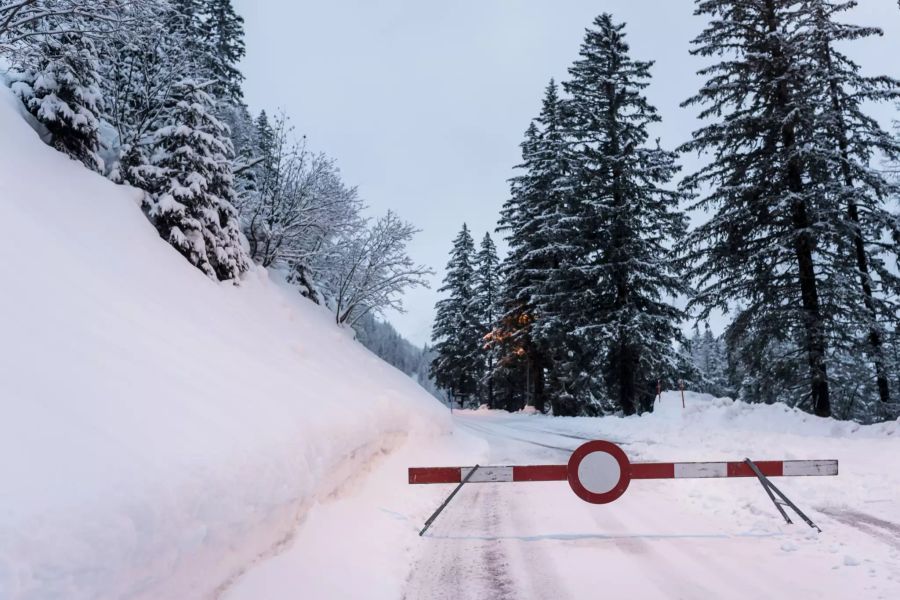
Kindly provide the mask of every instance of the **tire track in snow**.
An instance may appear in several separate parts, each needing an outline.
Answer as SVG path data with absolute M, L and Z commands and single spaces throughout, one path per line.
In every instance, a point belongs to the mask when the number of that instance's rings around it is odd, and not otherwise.
M 504 432 L 498 431 L 498 427 L 491 427 L 473 423 L 470 421 L 457 420 L 458 423 L 467 428 L 482 436 L 487 436 L 499 438 L 549 449 L 569 455 L 576 448 L 569 446 L 558 446 L 520 437 Z M 545 432 L 538 430 L 534 430 L 535 432 L 548 433 L 551 435 L 558 435 L 551 432 Z M 504 427 L 504 429 L 513 429 L 508 427 Z M 573 436 L 562 436 L 565 437 L 575 437 Z M 513 430 L 520 432 L 520 430 Z
M 862 512 L 849 509 L 840 509 L 827 507 L 817 509 L 818 511 L 831 517 L 840 522 L 879 540 L 886 543 L 896 549 L 900 550 L 900 525 Z
M 467 490 L 463 489 L 457 498 L 457 506 L 448 508 L 441 516 L 442 518 L 422 540 L 427 546 L 424 554 L 413 567 L 403 598 L 407 600 L 433 599 L 442 600 L 484 599 L 489 600 L 512 600 L 524 597 L 515 590 L 515 582 L 508 576 L 509 562 L 505 546 L 500 539 L 491 539 L 477 536 L 478 531 L 496 531 L 504 517 L 499 500 L 499 492 L 495 486 L 472 486 Z M 453 532 L 460 535 L 449 536 L 441 532 Z M 470 492 L 463 498 L 463 491 Z

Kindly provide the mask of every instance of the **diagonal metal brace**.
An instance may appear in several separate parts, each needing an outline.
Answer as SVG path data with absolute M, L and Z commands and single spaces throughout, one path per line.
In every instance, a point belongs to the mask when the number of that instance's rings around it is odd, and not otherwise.
M 449 496 L 447 498 L 428 519 L 419 533 L 420 538 L 424 534 L 434 521 L 462 487 L 472 476 L 479 467 L 477 463 L 462 480 Z
M 792 509 L 812 528 L 815 528 L 820 534 L 822 530 L 808 517 L 789 499 L 784 494 L 781 490 L 777 487 L 764 475 L 756 464 L 750 459 L 746 457 L 745 462 L 758 478 L 761 484 L 771 500 L 787 523 L 792 524 L 791 520 L 782 506 L 788 506 Z M 781 499 L 776 499 L 775 494 Z

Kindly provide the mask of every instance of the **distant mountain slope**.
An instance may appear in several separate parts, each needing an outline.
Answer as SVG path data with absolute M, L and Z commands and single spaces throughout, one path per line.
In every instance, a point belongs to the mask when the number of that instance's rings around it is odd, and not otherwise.
M 417 347 L 400 335 L 389 322 L 379 320 L 370 315 L 359 321 L 356 327 L 359 341 L 374 353 L 393 366 L 410 376 L 434 396 L 443 400 L 445 395 L 437 388 L 429 374 L 430 365 L 435 355 L 429 347 L 421 348 Z

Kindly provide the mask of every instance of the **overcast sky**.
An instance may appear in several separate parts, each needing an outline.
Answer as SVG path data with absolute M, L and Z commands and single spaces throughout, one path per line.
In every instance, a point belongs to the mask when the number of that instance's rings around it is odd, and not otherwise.
M 689 0 L 236 0 L 236 7 L 246 21 L 245 96 L 252 111 L 284 109 L 313 148 L 336 158 L 348 183 L 357 186 L 375 215 L 392 209 L 422 230 L 409 249 L 413 258 L 437 270 L 431 290 L 414 290 L 405 296 L 407 315 L 387 315 L 402 334 L 419 345 L 428 340 L 437 292 L 452 240 L 465 221 L 479 241 L 487 230 L 493 233 L 499 210 L 508 193 L 507 180 L 519 158 L 519 144 L 530 120 L 538 113 L 543 90 L 550 78 L 564 80 L 592 18 L 604 10 L 626 24 L 633 57 L 656 62 L 648 95 L 665 119 L 654 133 L 668 149 L 686 141 L 696 125 L 693 109 L 679 109 L 680 102 L 696 91 L 699 81 L 694 74 L 702 63 L 688 54 L 690 40 L 702 30 L 703 20 L 693 16 L 693 1 Z M 851 53 L 868 72 L 900 77 L 900 13 L 896 0 L 861 0 L 852 21 L 882 26 L 886 36 L 853 44 Z M 880 107 L 876 114 L 887 123 L 893 117 L 893 107 Z M 684 159 L 688 169 L 696 165 L 695 157 Z

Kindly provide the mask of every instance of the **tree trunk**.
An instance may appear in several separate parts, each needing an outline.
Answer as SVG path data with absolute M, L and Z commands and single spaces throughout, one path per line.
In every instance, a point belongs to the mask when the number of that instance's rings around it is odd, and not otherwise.
M 810 387 L 813 410 L 816 415 L 827 417 L 831 414 L 826 358 L 826 346 L 823 321 L 820 309 L 817 283 L 813 258 L 813 241 L 809 233 L 810 222 L 806 202 L 802 195 L 804 190 L 801 165 L 795 153 L 796 139 L 794 123 L 786 119 L 781 126 L 781 137 L 788 160 L 787 185 L 794 199 L 791 209 L 792 224 L 795 234 L 794 249 L 797 262 L 803 312 L 803 324 L 805 331 L 804 343 L 810 372 Z M 785 115 L 792 113 L 789 91 L 785 79 L 788 71 L 781 48 L 776 45 L 772 50 L 772 57 L 776 62 L 780 61 L 778 76 L 777 102 Z M 773 39 L 777 39 L 778 24 L 773 0 L 766 0 L 767 24 Z
M 881 403 L 890 403 L 890 387 L 884 357 L 882 336 L 877 323 L 877 317 L 871 284 L 869 264 L 861 229 L 858 208 L 852 196 L 848 198 L 847 215 L 853 227 L 853 242 L 856 262 L 865 307 L 870 319 L 868 338 L 871 356 L 876 374 L 878 392 Z M 832 107 L 838 119 L 838 142 L 841 158 L 841 169 L 844 182 L 851 189 L 855 187 L 855 182 L 849 167 L 849 152 L 843 113 L 836 82 L 832 77 L 829 82 Z M 831 68 L 830 49 L 824 48 L 826 64 L 830 74 Z
M 803 322 L 806 334 L 805 344 L 810 372 L 811 392 L 813 410 L 816 415 L 826 417 L 831 415 L 827 369 L 825 357 L 826 348 L 823 322 L 820 311 L 816 277 L 812 253 L 812 242 L 806 230 L 810 225 L 806 211 L 806 203 L 802 200 L 797 200 L 792 207 L 792 221 L 797 234 L 795 242 L 795 253 L 799 269 L 799 276 L 804 317 Z
M 493 374 L 494 370 L 494 363 L 493 356 L 489 356 L 488 361 L 488 384 L 487 388 L 488 396 L 487 401 L 489 408 L 493 409 L 497 407 L 494 406 L 494 378 Z
M 545 388 L 543 360 L 541 356 L 536 356 L 532 363 L 533 372 L 531 377 L 533 389 L 533 405 L 536 410 L 542 413 L 544 412 L 546 399 L 545 394 Z
M 526 406 L 532 407 L 538 411 L 544 413 L 545 404 L 543 362 L 540 356 L 532 353 L 528 357 L 526 365 Z

